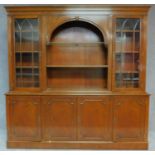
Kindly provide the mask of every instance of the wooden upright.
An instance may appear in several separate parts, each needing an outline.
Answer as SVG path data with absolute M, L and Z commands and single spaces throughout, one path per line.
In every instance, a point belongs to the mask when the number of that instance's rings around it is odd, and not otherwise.
M 7 119 L 8 139 L 7 144 L 9 148 L 40 148 L 103 149 L 147 149 L 148 145 L 148 117 L 149 97 L 145 90 L 146 56 L 146 47 L 147 13 L 150 6 L 142 5 L 120 5 L 54 5 L 52 6 L 7 6 L 6 8 L 8 15 L 8 39 L 10 90 L 6 93 L 7 105 Z

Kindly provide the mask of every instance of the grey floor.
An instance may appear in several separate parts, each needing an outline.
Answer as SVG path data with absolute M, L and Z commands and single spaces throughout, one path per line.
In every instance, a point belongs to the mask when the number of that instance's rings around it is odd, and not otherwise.
M 22 150 L 20 149 L 7 149 L 6 145 L 6 141 L 7 137 L 6 139 L 6 134 L 5 130 L 0 130 L 0 150 L 8 151 L 6 150 L 10 151 L 11 150 Z M 151 151 L 155 151 L 155 132 L 150 132 L 149 135 L 149 150 Z

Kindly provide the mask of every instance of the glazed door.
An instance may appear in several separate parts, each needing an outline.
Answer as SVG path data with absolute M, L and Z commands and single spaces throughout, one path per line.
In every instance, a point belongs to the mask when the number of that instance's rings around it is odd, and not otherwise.
M 111 115 L 112 117 L 112 109 L 109 97 L 90 96 L 85 96 L 83 97 L 79 97 L 78 100 L 78 139 L 81 140 L 97 140 L 106 141 L 111 140 L 112 134 L 111 128 L 112 129 L 111 123 L 112 121 Z
M 11 67 L 13 71 L 13 81 L 14 87 L 18 90 L 26 89 L 29 90 L 35 90 L 39 89 L 40 85 L 40 36 L 40 19 L 32 16 L 32 18 L 19 18 L 21 17 L 14 18 L 13 35 L 14 46 L 13 50 L 11 54 L 13 56 L 14 60 L 12 60 Z
M 144 118 L 147 118 L 147 107 L 148 109 L 147 101 L 147 97 L 141 96 L 116 96 L 118 97 L 114 97 L 114 139 L 117 141 L 132 141 L 143 140 L 145 137 L 145 131 L 147 124 L 147 120 Z
M 43 112 L 43 126 L 44 140 L 54 141 L 57 140 L 75 140 L 76 134 L 76 102 L 75 98 L 71 97 L 53 96 L 51 97 L 44 97 L 42 98 L 44 103 L 42 106 Z
M 133 90 L 144 89 L 145 77 L 145 45 L 143 33 L 145 30 L 143 22 L 145 20 L 141 17 L 136 17 L 124 18 L 118 17 L 114 19 L 114 47 L 114 55 L 115 59 L 114 66 L 114 88 L 125 91 L 123 90 Z
M 18 140 L 35 141 L 40 141 L 41 138 L 41 134 L 40 129 L 41 129 L 40 122 L 40 97 L 30 96 L 12 96 L 8 102 L 7 103 L 7 108 L 9 112 L 8 120 L 9 120 L 10 129 L 9 136 L 11 140 Z

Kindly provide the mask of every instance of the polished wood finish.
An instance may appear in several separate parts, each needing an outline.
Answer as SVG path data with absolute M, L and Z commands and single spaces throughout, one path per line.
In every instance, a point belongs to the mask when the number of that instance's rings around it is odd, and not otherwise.
M 148 143 L 146 142 L 110 142 L 86 141 L 66 141 L 56 142 L 58 141 L 48 142 L 44 141 L 40 143 L 41 142 L 33 142 L 21 141 L 17 141 L 11 142 L 10 140 L 7 144 L 8 147 L 11 148 L 23 148 L 32 149 L 36 148 L 40 149 L 43 148 L 48 149 L 52 148 L 59 149 L 84 149 L 89 150 L 87 149 L 102 150 L 137 150 L 146 150 L 148 147 Z
M 128 140 L 131 141 L 141 141 L 146 139 L 146 133 L 144 129 L 146 126 L 146 116 L 148 108 L 147 97 L 143 97 L 135 96 L 136 97 L 130 96 L 127 97 L 117 96 L 114 101 L 114 139 L 117 141 L 124 141 Z M 125 131 L 127 130 L 128 132 Z
M 10 96 L 7 101 L 7 112 L 9 113 L 8 124 L 10 127 L 9 131 L 10 129 L 9 139 L 13 141 L 16 140 L 35 141 L 40 141 L 41 137 L 41 128 L 40 104 L 40 97 L 30 96 L 32 97 L 22 96 L 15 96 L 17 97 Z
M 10 91 L 6 93 L 7 105 L 7 117 L 8 139 L 7 144 L 9 148 L 38 148 L 81 149 L 147 149 L 148 145 L 147 134 L 148 136 L 148 120 L 149 98 L 145 90 L 146 54 L 146 42 L 147 14 L 149 6 L 143 5 L 53 5 L 51 6 L 6 6 L 8 17 L 8 36 Z
M 79 97 L 78 100 L 78 130 L 79 128 L 78 135 L 78 140 L 93 141 L 111 141 L 112 139 L 112 103 L 111 105 L 110 97 L 92 96 L 86 96 L 82 97 Z
M 76 138 L 76 99 L 73 97 L 67 96 L 69 97 L 57 96 L 48 97 L 50 96 L 46 97 L 42 97 L 43 105 L 42 103 L 43 123 L 43 127 L 44 125 L 43 132 L 43 139 L 45 140 L 52 141 L 56 141 L 75 140 Z

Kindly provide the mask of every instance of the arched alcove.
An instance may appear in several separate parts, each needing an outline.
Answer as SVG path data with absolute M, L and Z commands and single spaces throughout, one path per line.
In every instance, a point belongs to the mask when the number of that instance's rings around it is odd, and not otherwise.
M 72 20 L 74 21 L 69 21 L 64 23 L 60 25 L 52 31 L 50 38 L 50 41 L 54 41 L 75 42 L 103 42 L 104 44 L 105 40 L 102 31 L 95 25 L 92 24 L 92 23 L 80 20 Z
M 107 88 L 107 84 L 108 64 L 107 65 L 108 50 L 105 45 L 105 38 L 101 30 L 96 26 L 86 21 L 76 20 L 72 20 L 74 21 L 69 21 L 62 24 L 53 30 L 50 36 L 49 41 L 47 48 L 47 68 L 48 86 L 54 88 L 66 88 L 71 87 L 68 89 L 81 88 L 88 88 L 86 89 L 95 88 Z
M 85 21 L 76 20 L 72 21 L 66 22 L 61 25 L 60 25 L 52 31 L 50 38 L 49 46 L 47 48 L 48 53 L 47 62 L 50 63 L 56 61 L 56 58 L 55 54 L 60 56 L 59 57 L 63 56 L 62 57 L 59 61 L 58 59 L 57 62 L 61 63 L 62 61 L 61 60 L 63 59 L 63 62 L 69 65 L 72 64 L 79 64 L 79 60 L 78 61 L 79 56 L 81 58 L 81 62 L 80 63 L 85 64 L 90 63 L 90 61 L 95 64 L 107 64 L 107 49 L 105 46 L 104 42 L 105 40 L 103 34 L 99 28 L 92 24 Z M 95 60 L 90 60 L 94 58 L 95 56 L 97 61 L 96 63 Z M 86 56 L 90 56 L 90 55 L 93 56 L 86 59 Z M 55 59 L 53 61 L 52 57 L 53 58 Z M 66 57 L 66 62 L 65 60 Z M 83 58 L 83 63 L 82 61 Z

